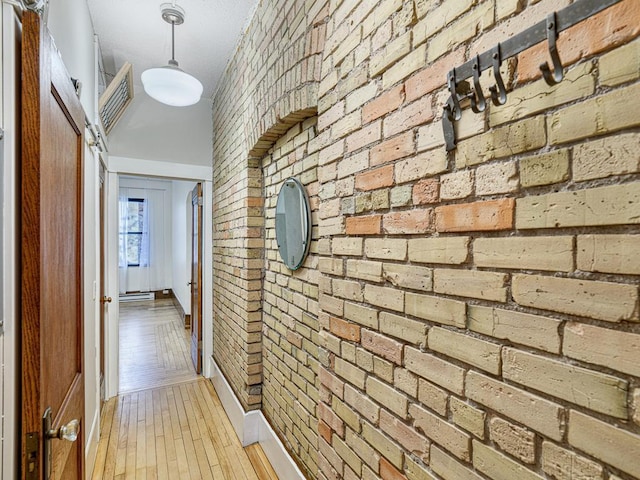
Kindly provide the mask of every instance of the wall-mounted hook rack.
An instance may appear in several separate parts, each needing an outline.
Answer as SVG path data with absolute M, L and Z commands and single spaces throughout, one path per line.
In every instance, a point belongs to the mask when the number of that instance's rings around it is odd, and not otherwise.
M 479 88 L 479 76 L 483 70 L 494 69 L 496 85 L 491 87 L 491 95 L 494 105 L 503 105 L 507 100 L 507 93 L 499 69 L 502 62 L 543 41 L 547 41 L 552 62 L 551 68 L 547 62 L 541 65 L 543 76 L 549 85 L 554 85 L 562 80 L 564 73 L 556 45 L 556 40 L 559 33 L 614 5 L 622 0 L 576 0 L 574 3 L 559 11 L 551 14 L 545 19 L 530 27 L 526 30 L 500 43 L 493 48 L 452 69 L 447 76 L 447 84 L 450 95 L 444 107 L 442 122 L 447 151 L 455 150 L 456 144 L 454 122 L 461 118 L 462 111 L 460 101 L 473 95 L 471 103 L 473 111 L 477 113 L 482 112 L 481 106 L 482 93 Z M 467 79 L 473 79 L 474 88 L 471 88 Z

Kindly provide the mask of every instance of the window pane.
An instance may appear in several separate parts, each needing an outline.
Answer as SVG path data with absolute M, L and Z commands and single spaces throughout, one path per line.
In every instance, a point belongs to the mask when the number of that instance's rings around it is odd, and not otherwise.
M 147 205 L 145 199 L 139 198 L 128 198 L 126 202 L 122 202 L 124 208 L 125 218 L 121 218 L 120 225 L 120 236 L 119 240 L 120 246 L 119 250 L 120 254 L 120 265 L 135 266 L 140 266 L 143 248 L 143 238 L 148 238 L 143 233 L 145 226 L 144 227 L 145 210 Z
M 135 234 L 129 233 L 127 236 L 127 262 L 129 266 L 138 266 L 140 263 L 140 258 L 141 246 L 142 234 Z
M 145 204 L 144 199 L 139 199 L 129 198 L 127 208 L 127 231 L 132 232 L 142 232 L 143 228 L 143 220 Z

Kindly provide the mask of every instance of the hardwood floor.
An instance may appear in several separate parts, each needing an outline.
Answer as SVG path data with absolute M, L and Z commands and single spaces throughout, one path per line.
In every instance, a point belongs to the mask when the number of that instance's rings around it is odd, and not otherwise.
M 190 342 L 189 331 L 184 329 L 178 312 L 171 299 L 125 302 L 120 303 L 119 342 L 119 392 L 123 393 L 179 383 L 198 379 L 190 355 Z
M 202 377 L 192 382 L 124 394 L 110 400 L 105 405 L 101 421 L 101 434 L 93 480 L 127 479 L 244 480 L 273 480 L 278 479 L 258 444 L 243 449 L 210 382 Z
M 278 480 L 276 475 L 258 443 L 243 449 L 209 380 L 195 374 L 189 351 L 190 339 L 171 300 L 121 303 L 120 334 L 120 395 L 106 402 L 101 413 L 101 431 L 96 462 L 92 478 L 96 480 L 156 479 L 203 480 Z

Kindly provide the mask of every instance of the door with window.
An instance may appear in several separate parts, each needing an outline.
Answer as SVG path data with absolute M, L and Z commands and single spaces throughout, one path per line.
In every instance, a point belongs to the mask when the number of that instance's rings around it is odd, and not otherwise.
M 84 478 L 84 402 L 82 254 L 82 192 L 85 116 L 70 77 L 46 29 L 36 13 L 28 11 L 23 14 L 22 73 L 22 126 L 20 231 L 21 251 L 21 403 L 21 478 L 26 479 L 54 479 L 75 480 Z
M 202 233 L 203 211 L 203 203 L 202 184 L 198 183 L 192 192 L 192 258 L 191 283 L 191 355 L 194 366 L 199 375 L 202 371 L 202 294 L 201 290 L 202 278 Z

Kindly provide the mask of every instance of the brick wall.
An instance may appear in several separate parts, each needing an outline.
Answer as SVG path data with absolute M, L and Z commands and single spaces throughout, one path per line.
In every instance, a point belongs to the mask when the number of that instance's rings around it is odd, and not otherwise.
M 319 349 L 318 342 L 318 277 L 317 231 L 318 189 L 317 172 L 318 144 L 314 141 L 317 118 L 313 117 L 296 125 L 280 138 L 264 158 L 262 163 L 265 181 L 265 267 L 263 317 L 263 360 L 264 372 L 263 395 L 263 412 L 272 425 L 280 434 L 287 446 L 310 476 L 314 476 L 317 471 L 317 419 Z M 281 260 L 276 241 L 275 226 L 275 210 L 278 194 L 285 180 L 293 175 L 306 187 L 312 209 L 312 239 L 309 255 L 300 268 L 295 271 L 289 270 Z
M 447 71 L 569 4 L 569 0 L 427 0 L 330 1 L 317 95 L 317 147 L 318 209 L 317 251 L 306 268 L 318 267 L 318 343 L 317 458 L 309 456 L 285 426 L 295 408 L 271 405 L 265 390 L 264 409 L 310 477 L 324 479 L 490 479 L 593 478 L 605 480 L 640 478 L 640 317 L 638 295 L 640 226 L 640 3 L 626 0 L 561 34 L 558 46 L 566 70 L 566 80 L 551 88 L 540 77 L 538 65 L 547 59 L 543 43 L 502 65 L 509 92 L 506 104 L 475 115 L 467 106 L 457 127 L 459 147 L 449 154 L 445 151 L 440 119 L 448 93 L 444 84 Z M 265 363 L 265 387 L 272 384 L 282 398 L 297 399 L 302 386 L 285 381 L 299 360 L 285 367 L 279 362 Z M 290 308 L 267 293 L 268 280 L 282 286 L 296 282 L 270 258 L 267 235 L 263 308 Z M 276 323 L 264 310 L 264 357 L 270 357 L 275 343 L 289 347 L 285 323 Z M 254 131 L 256 110 L 219 93 L 214 110 L 245 111 L 237 131 Z M 256 142 L 236 147 L 237 158 L 247 157 L 263 135 L 274 135 L 275 121 L 257 127 Z M 216 132 L 215 149 L 236 144 L 235 131 Z M 275 185 L 283 179 L 265 167 L 264 185 Z M 243 369 L 241 360 L 226 351 L 216 354 Z M 492 82 L 490 73 L 481 75 L 486 94 Z M 229 202 L 225 193 L 217 192 L 216 201 Z M 225 164 L 214 157 L 214 173 Z M 279 328 L 277 342 L 266 338 Z M 228 72 L 223 89 L 235 78 Z
M 213 207 L 214 325 L 214 357 L 245 409 L 260 409 L 262 397 L 262 281 L 264 273 L 264 191 L 261 158 L 279 137 L 293 125 L 308 117 L 315 116 L 322 46 L 324 41 L 326 8 L 323 2 L 281 1 L 260 4 L 235 53 L 228 65 L 222 82 L 215 96 L 213 115 L 214 140 L 213 161 L 214 203 Z

